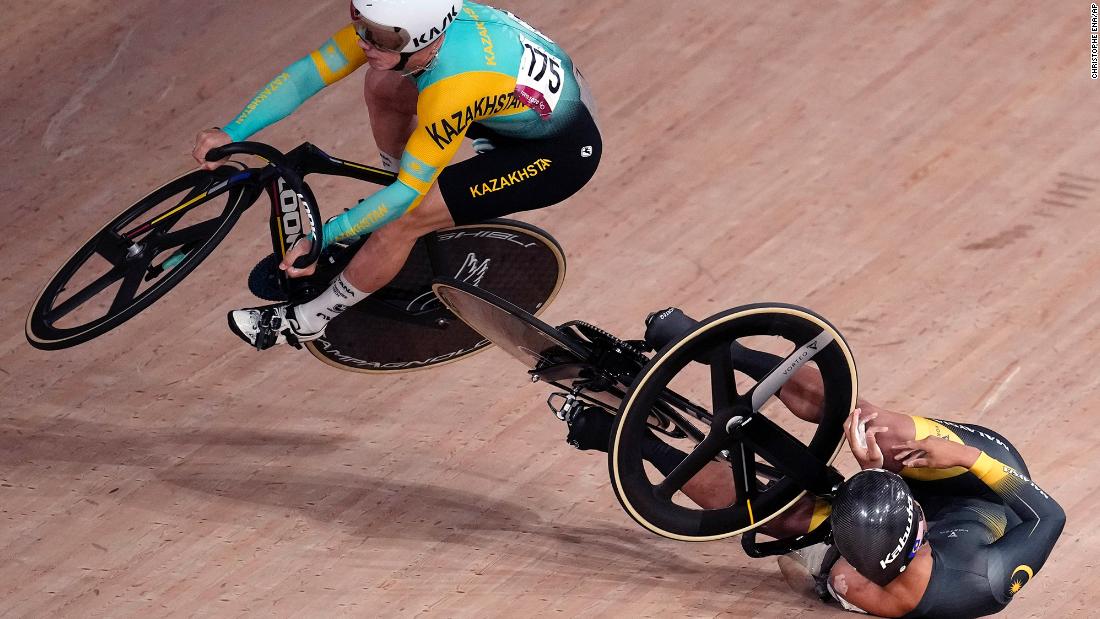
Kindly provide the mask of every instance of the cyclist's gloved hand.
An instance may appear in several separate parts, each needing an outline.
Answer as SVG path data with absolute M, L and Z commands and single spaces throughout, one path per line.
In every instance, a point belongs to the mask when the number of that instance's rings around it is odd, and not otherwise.
M 197 136 L 192 155 L 202 169 L 212 170 L 229 160 L 228 158 L 215 162 L 208 162 L 204 159 L 208 151 L 216 147 L 220 147 L 233 142 L 232 138 L 224 131 L 218 127 L 202 130 Z

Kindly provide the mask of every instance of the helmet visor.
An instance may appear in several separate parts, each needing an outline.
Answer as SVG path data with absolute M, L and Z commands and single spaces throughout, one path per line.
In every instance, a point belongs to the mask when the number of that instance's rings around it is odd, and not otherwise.
M 392 52 L 402 52 L 411 40 L 411 36 L 406 30 L 376 23 L 366 18 L 352 6 L 351 11 L 354 26 L 359 38 L 372 47 L 380 50 Z

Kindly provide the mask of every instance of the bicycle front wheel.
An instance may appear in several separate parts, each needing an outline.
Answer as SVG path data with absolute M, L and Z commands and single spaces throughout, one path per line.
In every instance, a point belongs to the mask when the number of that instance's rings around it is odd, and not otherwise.
M 612 486 L 624 510 L 643 527 L 662 536 L 683 541 L 705 541 L 719 539 L 755 529 L 792 507 L 809 489 L 825 496 L 839 477 L 829 467 L 843 444 L 843 423 L 857 403 L 857 373 L 851 352 L 838 330 L 820 316 L 804 308 L 775 302 L 738 307 L 712 316 L 663 348 L 638 375 L 623 403 L 612 437 L 609 459 Z M 685 428 L 686 439 L 650 434 L 648 422 L 652 409 L 662 403 L 673 405 L 671 393 L 681 393 L 695 401 L 711 402 L 710 410 L 694 412 L 693 428 Z M 656 438 L 684 454 L 672 470 L 662 473 L 646 461 L 643 454 Z M 815 406 L 800 406 L 802 417 L 796 416 L 775 394 L 797 375 L 802 394 L 814 394 Z M 745 373 L 741 349 L 771 354 L 777 364 L 758 381 Z
M 243 165 L 225 165 L 213 171 L 196 170 L 173 180 L 139 200 L 96 233 L 57 271 L 35 301 L 26 322 L 26 336 L 31 346 L 46 350 L 64 349 L 88 341 L 117 327 L 159 299 L 197 267 L 225 236 L 239 218 L 247 183 L 240 183 Z

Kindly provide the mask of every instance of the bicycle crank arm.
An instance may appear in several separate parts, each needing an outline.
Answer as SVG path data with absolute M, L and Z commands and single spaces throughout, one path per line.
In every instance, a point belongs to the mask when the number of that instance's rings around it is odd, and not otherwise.
M 158 265 L 152 265 L 148 268 L 143 280 L 148 282 L 168 271 L 174 268 L 184 261 L 189 253 L 198 247 L 199 243 L 194 243 L 183 246 Z

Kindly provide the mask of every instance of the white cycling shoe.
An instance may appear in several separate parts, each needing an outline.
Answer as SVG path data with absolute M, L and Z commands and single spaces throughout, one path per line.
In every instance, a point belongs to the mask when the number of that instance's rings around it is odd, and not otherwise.
M 797 593 L 825 601 L 833 599 L 828 591 L 828 577 L 833 566 L 840 558 L 839 551 L 831 544 L 819 543 L 777 557 L 778 566 L 789 587 Z
M 243 340 L 259 350 L 264 350 L 280 344 L 289 344 L 300 349 L 302 343 L 320 338 L 324 333 L 324 328 L 314 333 L 302 333 L 294 316 L 294 309 L 286 302 L 272 305 L 231 311 L 227 314 L 229 329 Z

